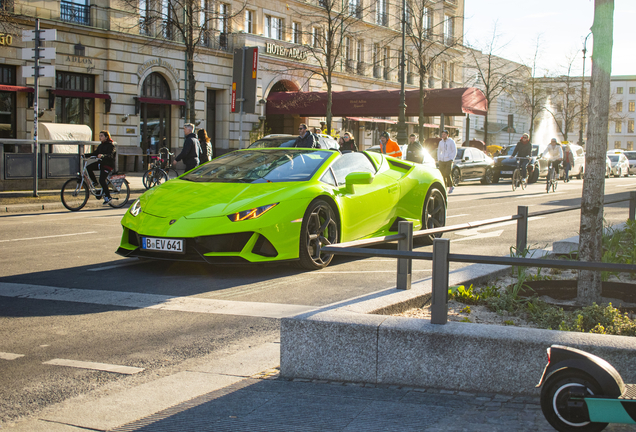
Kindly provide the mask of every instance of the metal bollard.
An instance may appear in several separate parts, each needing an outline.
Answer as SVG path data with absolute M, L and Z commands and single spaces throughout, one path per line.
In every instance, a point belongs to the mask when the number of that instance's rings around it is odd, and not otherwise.
M 518 215 L 523 216 L 519 219 L 517 219 L 517 239 L 516 246 L 518 255 L 523 253 L 527 247 L 528 221 L 528 206 L 518 206 Z
M 629 215 L 629 219 L 631 220 L 635 220 L 636 218 L 636 191 L 631 191 L 630 194 Z
M 406 290 L 411 289 L 412 273 L 412 259 L 404 258 L 399 258 L 397 265 L 397 289 L 401 289 Z M 413 223 L 408 221 L 400 221 L 398 224 L 398 232 L 405 235 L 405 239 L 398 240 L 398 251 L 405 251 L 412 252 L 413 248 Z
M 448 257 L 449 253 L 450 239 L 434 239 L 433 247 L 432 280 L 431 322 L 431 324 L 446 324 L 448 311 L 449 265 Z

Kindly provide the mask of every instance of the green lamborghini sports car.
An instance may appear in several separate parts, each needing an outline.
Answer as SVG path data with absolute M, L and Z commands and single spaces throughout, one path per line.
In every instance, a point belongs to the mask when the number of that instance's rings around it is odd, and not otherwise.
M 196 261 L 225 264 L 236 263 L 257 263 L 286 260 L 297 261 L 301 268 L 318 269 L 328 266 L 332 256 L 321 251 L 320 246 L 395 233 L 399 221 L 413 221 L 415 229 L 444 226 L 446 217 L 446 194 L 442 177 L 437 169 L 370 152 L 342 153 L 330 150 L 291 148 L 247 149 L 228 153 L 144 193 L 131 207 L 122 219 L 123 233 L 117 253 L 124 256 L 154 259 Z

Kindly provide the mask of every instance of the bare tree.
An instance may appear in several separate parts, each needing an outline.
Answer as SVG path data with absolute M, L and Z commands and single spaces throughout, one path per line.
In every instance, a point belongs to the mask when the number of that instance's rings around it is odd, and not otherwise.
M 546 90 L 537 74 L 539 51 L 541 44 L 541 37 L 537 36 L 534 54 L 530 64 L 526 68 L 527 74 L 520 87 L 520 91 L 515 93 L 515 95 L 521 95 L 518 101 L 519 111 L 530 117 L 529 133 L 531 142 L 533 135 L 535 122 L 545 108 L 546 104 L 547 96 Z
M 14 0 L 0 0 L 0 34 L 9 35 L 12 37 L 15 35 L 18 35 L 21 28 L 18 22 L 17 17 L 14 13 Z
M 497 24 L 495 23 L 493 30 L 491 39 L 482 52 L 474 49 L 469 50 L 469 62 L 466 68 L 474 70 L 474 77 L 477 87 L 481 88 L 489 105 L 501 95 L 504 93 L 511 93 L 517 85 L 526 69 L 524 65 L 511 62 L 502 58 L 497 55 L 506 45 L 500 45 L 498 41 L 499 37 L 497 33 Z M 484 120 L 484 142 L 488 145 L 488 113 L 486 113 Z
M 186 78 L 187 87 L 186 98 L 186 117 L 190 122 L 194 123 L 196 119 L 195 104 L 195 94 L 196 78 L 194 72 L 194 64 L 195 56 L 199 48 L 204 47 L 227 49 L 233 19 L 244 10 L 244 4 L 234 14 L 230 9 L 229 4 L 215 2 L 211 0 L 119 0 L 123 7 L 139 17 L 135 24 L 125 30 L 136 30 L 141 34 L 150 37 L 149 41 L 161 43 L 180 42 L 184 47 L 187 71 Z
M 424 137 L 424 128 L 425 120 L 424 115 L 425 95 L 425 89 L 429 87 L 428 80 L 435 64 L 448 61 L 460 57 L 456 49 L 461 46 L 461 38 L 454 37 L 454 20 L 458 17 L 445 17 L 444 21 L 434 24 L 432 20 L 433 8 L 437 2 L 429 0 L 407 0 L 406 26 L 405 31 L 410 51 L 406 58 L 407 65 L 411 65 L 413 72 L 419 75 L 419 100 L 418 133 L 420 137 Z M 442 80 L 448 80 L 448 76 L 442 76 Z M 450 67 L 454 67 L 451 63 Z
M 581 206 L 581 218 L 579 238 L 579 261 L 602 262 L 602 243 L 605 165 L 609 111 L 611 67 L 613 40 L 613 24 L 614 0 L 595 0 L 595 8 L 594 21 L 591 29 L 594 37 L 594 48 L 592 58 L 592 71 L 589 108 L 589 126 L 587 135 L 586 158 L 586 174 L 584 179 Z M 601 301 L 601 274 L 597 271 L 580 270 L 577 288 L 577 302 L 586 305 Z

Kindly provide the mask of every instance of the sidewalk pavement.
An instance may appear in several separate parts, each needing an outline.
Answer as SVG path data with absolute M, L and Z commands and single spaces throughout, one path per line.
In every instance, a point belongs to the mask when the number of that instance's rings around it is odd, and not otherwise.
M 0 191 L 0 213 L 12 213 L 38 211 L 46 210 L 61 211 L 68 211 L 62 204 L 60 195 L 61 189 L 55 190 L 38 190 L 39 197 L 33 197 L 33 191 Z M 142 177 L 143 173 L 135 172 L 125 174 L 130 186 L 130 196 L 129 201 L 126 207 L 130 206 L 147 189 L 143 186 Z M 91 195 L 84 209 L 106 208 L 110 210 L 111 206 L 104 206 L 102 198 L 98 199 Z

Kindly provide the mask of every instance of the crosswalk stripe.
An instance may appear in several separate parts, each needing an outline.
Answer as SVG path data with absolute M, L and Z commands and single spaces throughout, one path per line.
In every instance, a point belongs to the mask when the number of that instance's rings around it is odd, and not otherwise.
M 196 297 L 177 297 L 153 294 L 99 290 L 74 289 L 15 283 L 0 283 L 0 296 L 9 297 L 73 302 L 116 306 L 140 309 L 156 309 L 160 310 L 215 314 L 234 315 L 271 318 L 280 318 L 297 315 L 317 308 L 313 306 L 271 303 L 249 302 L 209 299 Z
M 102 363 L 81 361 L 64 359 L 53 359 L 42 363 L 48 365 L 63 366 L 86 369 L 103 371 L 122 374 L 131 375 L 141 372 L 145 369 L 143 368 L 133 367 L 127 366 L 107 364 Z

